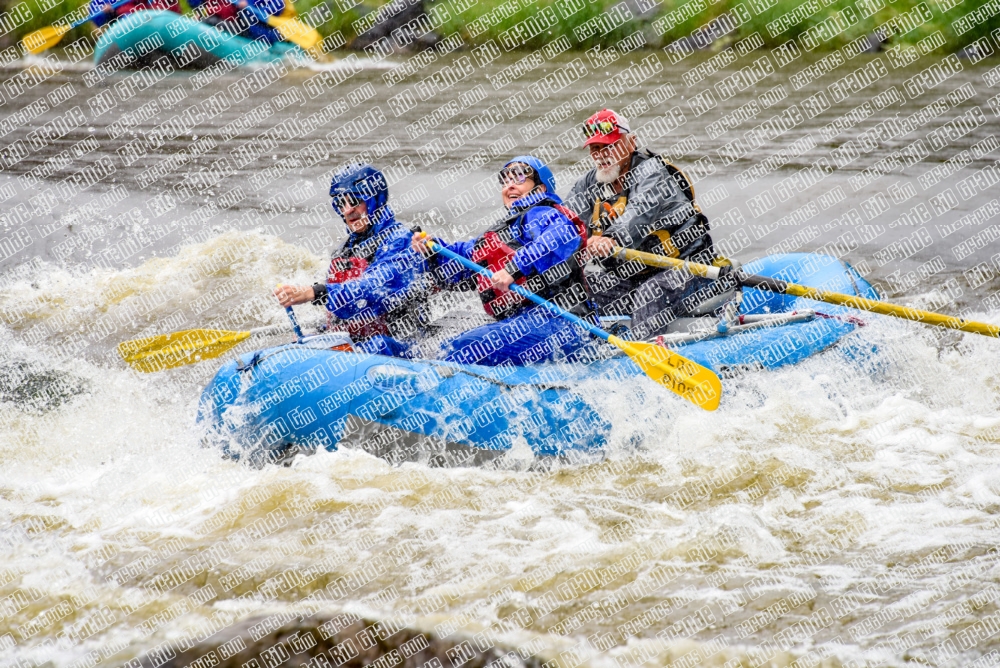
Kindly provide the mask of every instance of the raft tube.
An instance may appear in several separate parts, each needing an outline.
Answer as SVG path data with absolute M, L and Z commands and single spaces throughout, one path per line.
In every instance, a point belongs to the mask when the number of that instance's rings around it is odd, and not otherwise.
M 527 446 L 538 459 L 557 457 L 576 463 L 599 460 L 612 428 L 608 421 L 575 390 L 594 378 L 633 379 L 644 373 L 624 355 L 585 364 L 550 364 L 527 367 L 488 367 L 427 360 L 409 360 L 333 350 L 317 336 L 317 340 L 271 348 L 244 355 L 222 367 L 202 394 L 198 420 L 207 427 L 208 440 L 231 457 L 257 463 L 285 461 L 296 453 L 356 446 L 392 462 L 417 461 L 437 466 L 480 465 L 496 460 L 516 446 Z M 855 329 L 856 322 L 846 308 L 745 288 L 741 312 L 747 315 L 815 309 L 827 316 L 678 346 L 675 351 L 725 376 L 791 365 L 830 347 Z M 770 256 L 745 265 L 747 272 L 837 292 L 878 299 L 877 293 L 853 268 L 838 259 L 813 253 Z
M 115 69 L 138 69 L 143 67 L 169 64 L 170 69 L 202 70 L 224 60 L 236 65 L 247 66 L 274 63 L 283 60 L 308 60 L 306 54 L 296 45 L 286 42 L 279 42 L 272 45 L 233 35 L 174 12 L 157 10 L 145 10 L 131 13 L 119 19 L 100 35 L 94 51 L 94 58 L 97 65 L 111 66 Z

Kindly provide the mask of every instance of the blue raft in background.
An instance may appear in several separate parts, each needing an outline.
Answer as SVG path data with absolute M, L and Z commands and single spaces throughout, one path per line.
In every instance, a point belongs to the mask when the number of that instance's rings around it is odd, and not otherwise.
M 284 60 L 308 60 L 306 54 L 296 45 L 286 42 L 278 42 L 272 45 L 236 36 L 171 11 L 148 10 L 131 13 L 119 19 L 100 35 L 94 50 L 95 64 L 115 64 L 115 69 L 134 69 L 168 63 L 172 69 L 204 69 L 224 60 L 240 66 L 249 66 L 275 63 Z
M 612 426 L 575 389 L 597 378 L 626 379 L 645 378 L 636 363 L 622 355 L 585 364 L 550 364 L 527 367 L 488 367 L 427 360 L 408 360 L 333 350 L 319 337 L 314 342 L 295 343 L 246 354 L 222 367 L 202 394 L 198 420 L 208 428 L 209 438 L 229 455 L 259 464 L 286 460 L 296 453 L 356 446 L 392 462 L 418 461 L 433 465 L 482 465 L 503 455 L 518 443 L 525 443 L 537 457 L 560 457 L 574 462 L 600 459 Z M 847 308 L 822 304 L 823 317 L 799 320 L 675 346 L 676 352 L 725 376 L 789 365 L 827 349 L 856 328 Z M 852 267 L 834 257 L 812 254 L 773 255 L 747 264 L 746 272 L 841 293 L 878 299 L 877 293 Z M 815 308 L 818 302 L 744 287 L 741 315 L 787 314 Z M 661 389 L 666 402 L 673 394 Z

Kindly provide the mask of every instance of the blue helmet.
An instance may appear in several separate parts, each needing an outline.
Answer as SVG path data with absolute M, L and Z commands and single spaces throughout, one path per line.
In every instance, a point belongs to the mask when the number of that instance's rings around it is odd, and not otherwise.
M 556 194 L 556 182 L 553 174 L 549 167 L 536 157 L 528 155 L 523 155 L 513 158 L 504 165 L 505 168 L 514 163 L 522 163 L 532 168 L 538 176 L 540 184 L 545 185 L 547 193 L 554 195 Z
M 337 207 L 337 197 L 345 195 L 351 195 L 365 202 L 370 220 L 377 222 L 385 215 L 380 210 L 387 205 L 388 197 L 388 185 L 384 176 L 381 172 L 370 165 L 351 164 L 336 172 L 332 179 L 329 194 L 334 200 L 333 205 L 338 214 L 342 216 L 342 212 Z

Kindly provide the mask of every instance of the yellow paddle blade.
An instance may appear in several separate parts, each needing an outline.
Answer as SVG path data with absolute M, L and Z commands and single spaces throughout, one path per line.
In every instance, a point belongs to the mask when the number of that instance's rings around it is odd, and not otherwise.
M 71 26 L 49 26 L 30 33 L 22 39 L 22 45 L 25 50 L 33 54 L 39 54 L 51 48 L 60 42 L 64 35 L 69 32 Z
M 282 16 L 270 16 L 267 20 L 268 24 L 274 27 L 285 41 L 292 42 L 307 51 L 316 52 L 323 39 L 321 35 L 313 28 L 295 18 L 290 18 Z
M 215 358 L 223 354 L 251 336 L 251 332 L 241 332 L 217 330 L 187 330 L 169 334 L 123 342 L 118 347 L 119 352 L 124 361 L 140 372 L 149 373 L 192 364 L 203 360 Z
M 622 350 L 642 369 L 645 374 L 674 393 L 706 410 L 716 410 L 720 402 L 722 390 L 721 381 L 714 372 L 664 347 L 644 342 L 629 342 L 612 335 L 608 337 L 608 342 Z

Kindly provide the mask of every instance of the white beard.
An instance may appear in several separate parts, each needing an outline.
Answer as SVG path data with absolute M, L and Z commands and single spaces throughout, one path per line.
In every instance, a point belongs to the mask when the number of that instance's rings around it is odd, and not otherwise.
M 614 164 L 612 167 L 606 168 L 596 167 L 596 179 L 598 183 L 607 184 L 615 183 L 621 175 L 621 168 L 619 164 Z

